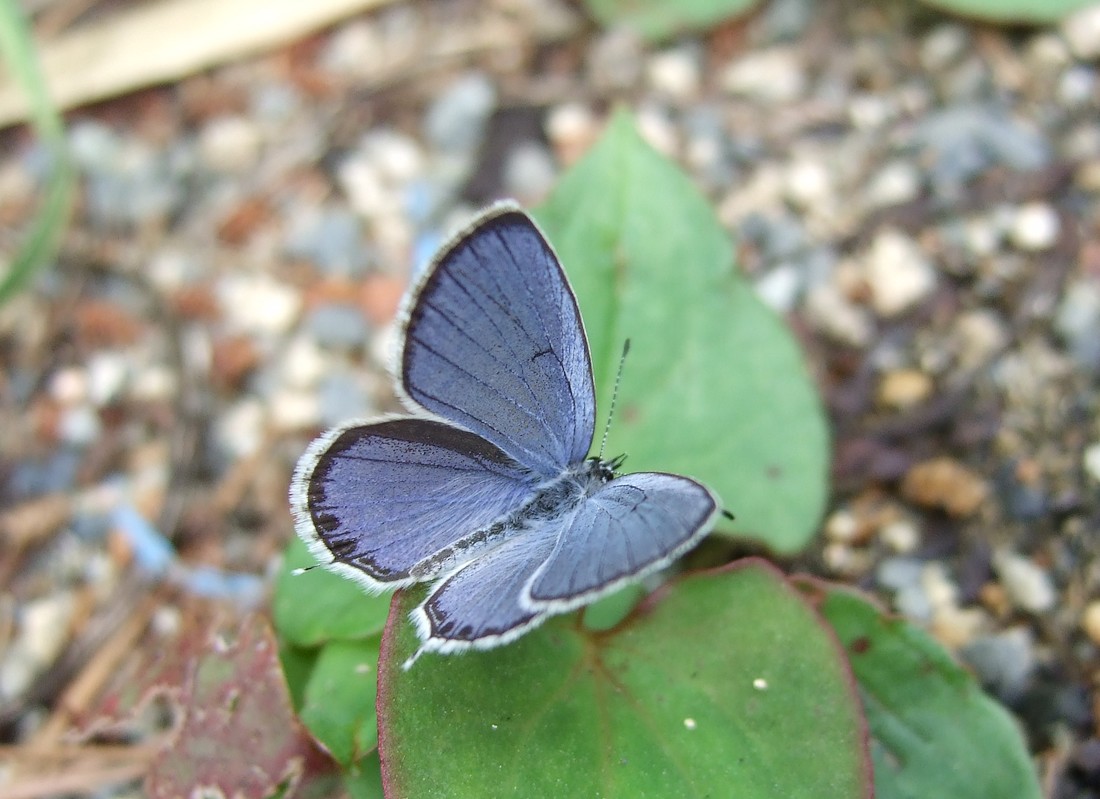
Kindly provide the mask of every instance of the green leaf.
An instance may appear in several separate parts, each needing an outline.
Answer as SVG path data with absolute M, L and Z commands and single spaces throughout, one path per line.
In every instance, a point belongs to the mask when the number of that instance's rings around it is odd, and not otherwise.
M 347 767 L 375 748 L 378 740 L 375 706 L 379 641 L 375 639 L 370 641 L 332 642 L 321 650 L 306 687 L 300 717 L 315 737 L 323 743 L 335 760 Z
M 383 799 L 384 796 L 378 755 L 376 750 L 358 761 L 348 770 L 345 776 L 344 784 L 351 799 Z
M 826 591 L 820 598 L 822 611 L 848 652 L 871 731 L 877 799 L 916 799 L 926 797 L 978 799 L 1039 799 L 1042 793 L 1018 727 L 1004 708 L 984 694 L 977 682 L 924 632 L 900 618 L 887 617 L 867 601 L 849 591 L 810 583 L 810 591 Z
M 4 258 L 0 255 L 0 304 L 16 294 L 38 269 L 51 261 L 59 248 L 61 237 L 70 217 L 75 185 L 74 175 L 68 155 L 61 118 L 51 101 L 37 61 L 30 30 L 17 4 L 11 0 L 0 0 L 0 52 L 8 69 L 30 98 L 31 122 L 36 132 L 42 139 L 51 156 L 52 170 L 41 205 L 26 237 L 9 263 L 4 264 Z
M 398 593 L 384 639 L 379 678 L 380 750 L 388 796 L 478 797 L 542 796 L 659 797 L 736 796 L 740 799 L 845 799 L 870 796 L 870 768 L 858 702 L 839 647 L 813 610 L 774 570 L 757 560 L 684 578 L 651 595 L 627 622 L 608 634 L 585 631 L 576 615 L 556 618 L 507 648 L 456 655 L 423 655 L 408 672 L 399 665 L 419 645 L 407 615 L 423 592 Z
M 305 688 L 317 659 L 318 651 L 314 649 L 308 649 L 285 644 L 279 647 L 279 658 L 295 710 L 300 710 L 304 699 Z
M 590 12 L 604 27 L 621 26 L 629 27 L 650 40 L 668 39 L 677 34 L 706 28 L 730 18 L 746 13 L 757 4 L 757 0 L 585 0 Z
M 353 640 L 376 636 L 383 630 L 390 603 L 390 594 L 374 597 L 368 595 L 354 582 L 318 567 L 304 573 L 294 574 L 295 569 L 317 565 L 304 543 L 295 537 L 289 544 L 285 554 L 283 566 L 276 583 L 273 610 L 274 623 L 280 635 L 285 641 L 301 647 L 312 647 L 331 640 Z
M 958 14 L 985 20 L 1013 23 L 1038 24 L 1056 22 L 1075 10 L 1094 4 L 1096 0 L 924 0 L 926 4 Z
M 601 141 L 562 181 L 537 216 L 565 265 L 578 298 L 592 350 L 601 410 L 607 412 L 624 341 L 633 342 L 623 373 L 607 454 L 628 453 L 629 471 L 650 469 L 687 474 L 710 484 L 737 518 L 736 530 L 786 553 L 800 549 L 815 531 L 824 505 L 827 487 L 828 437 L 823 410 L 794 337 L 737 273 L 729 237 L 687 177 L 640 139 L 628 114 L 617 113 Z

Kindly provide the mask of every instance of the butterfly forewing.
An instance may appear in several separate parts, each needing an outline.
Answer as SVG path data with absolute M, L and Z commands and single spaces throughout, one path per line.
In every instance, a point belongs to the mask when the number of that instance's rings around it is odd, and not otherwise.
M 554 477 L 587 455 L 593 437 L 595 402 L 589 353 L 576 301 L 554 253 L 531 219 L 512 206 L 500 206 L 477 220 L 474 230 L 448 246 L 430 267 L 417 290 L 411 295 L 400 366 L 401 386 L 410 399 L 433 414 L 475 432 L 545 478 Z

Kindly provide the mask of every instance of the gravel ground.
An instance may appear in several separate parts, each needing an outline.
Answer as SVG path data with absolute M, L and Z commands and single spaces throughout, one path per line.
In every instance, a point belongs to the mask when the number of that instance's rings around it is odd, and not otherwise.
M 656 48 L 621 30 L 595 30 L 571 5 L 550 0 L 493 3 L 447 2 L 394 5 L 281 51 L 69 114 L 69 136 L 83 180 L 77 212 L 58 263 L 0 311 L 0 729 L 5 744 L 60 739 L 59 701 L 124 629 L 170 629 L 200 605 L 233 615 L 266 603 L 271 575 L 292 529 L 285 492 L 292 463 L 321 426 L 396 408 L 384 367 L 394 309 L 411 270 L 480 204 L 503 195 L 536 204 L 596 137 L 615 102 L 631 107 L 646 138 L 691 174 L 739 245 L 740 265 L 765 300 L 788 318 L 807 352 L 834 424 L 834 492 L 818 546 L 795 566 L 861 585 L 932 631 L 1020 717 L 1050 797 L 1100 797 L 1100 743 L 1094 719 L 1100 624 L 1100 15 L 1065 30 L 1002 29 L 971 24 L 902 2 L 775 0 L 751 18 Z M 0 245 L 9 246 L 33 209 L 44 156 L 24 130 L 0 132 Z

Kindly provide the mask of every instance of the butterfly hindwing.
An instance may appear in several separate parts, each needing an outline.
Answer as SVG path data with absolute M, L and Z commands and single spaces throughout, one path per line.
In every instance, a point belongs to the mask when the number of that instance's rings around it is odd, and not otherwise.
M 328 561 L 371 590 L 382 590 L 433 578 L 492 543 L 490 535 L 482 535 L 534 497 L 536 477 L 518 465 L 490 443 L 469 432 L 436 421 L 406 418 L 364 424 L 354 423 L 337 428 L 316 441 L 299 462 L 291 497 L 298 532 L 322 563 Z
M 525 598 L 530 609 L 560 613 L 586 604 L 669 563 L 695 545 L 711 529 L 718 510 L 716 499 L 707 488 L 689 478 L 665 473 L 634 473 L 615 478 L 579 503 L 559 538 L 555 548 L 526 588 Z

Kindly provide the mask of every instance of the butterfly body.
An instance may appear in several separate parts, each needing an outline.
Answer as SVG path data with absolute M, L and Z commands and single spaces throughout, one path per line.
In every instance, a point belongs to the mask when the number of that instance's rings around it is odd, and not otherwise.
M 506 644 L 552 615 L 582 606 L 665 565 L 698 542 L 712 526 L 719 506 L 712 492 L 691 478 L 661 473 L 617 474 L 623 460 L 588 457 L 594 431 L 595 395 L 588 345 L 575 299 L 554 252 L 529 217 L 511 203 L 491 207 L 443 249 L 405 300 L 396 385 L 413 415 L 350 422 L 320 436 L 300 459 L 290 489 L 297 531 L 321 563 L 374 592 L 432 580 L 430 595 L 411 615 L 422 642 L 421 651 L 450 652 Z

